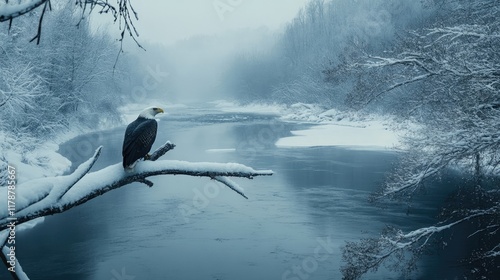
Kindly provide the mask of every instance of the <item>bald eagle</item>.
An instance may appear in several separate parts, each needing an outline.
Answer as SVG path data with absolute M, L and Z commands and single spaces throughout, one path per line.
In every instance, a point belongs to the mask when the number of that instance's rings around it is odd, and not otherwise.
M 157 122 L 154 118 L 156 114 L 165 112 L 162 108 L 154 107 L 150 107 L 141 112 L 136 120 L 129 124 L 126 129 L 124 138 L 122 151 L 123 161 L 123 167 L 127 170 L 132 171 L 138 160 L 148 157 L 152 146 L 155 140 L 157 132 Z

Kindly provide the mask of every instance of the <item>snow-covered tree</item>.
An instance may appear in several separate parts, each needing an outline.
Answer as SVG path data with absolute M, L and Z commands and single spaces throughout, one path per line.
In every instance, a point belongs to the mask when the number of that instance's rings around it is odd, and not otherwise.
M 111 96 L 117 93 L 113 87 L 116 82 L 120 80 L 120 68 L 113 69 L 118 48 L 107 35 L 91 31 L 88 20 L 79 19 L 74 16 L 76 10 L 70 5 L 65 5 L 47 16 L 45 28 L 49 30 L 58 30 L 44 35 L 44 39 L 40 44 L 40 51 L 36 55 L 40 68 L 40 74 L 44 76 L 47 88 L 51 93 L 52 98 L 57 98 L 58 102 L 51 107 L 53 111 L 64 116 L 68 123 L 73 123 L 72 117 L 76 117 L 73 113 L 77 111 L 84 113 L 86 118 L 93 117 L 88 114 L 100 111 L 104 107 L 110 111 L 109 117 L 118 115 L 111 109 L 118 106 L 109 106 Z M 74 28 L 77 23 L 79 28 Z M 76 122 L 81 122 L 78 118 Z
M 389 178 L 380 193 L 373 195 L 375 200 L 386 197 L 408 199 L 430 178 L 434 178 L 448 167 L 454 167 L 472 175 L 466 191 L 468 203 L 463 200 L 443 210 L 442 221 L 435 225 L 406 232 L 396 229 L 389 229 L 378 238 L 365 239 L 359 242 L 349 242 L 344 249 L 344 259 L 347 263 L 342 269 L 345 279 L 356 279 L 371 270 L 376 270 L 382 263 L 402 271 L 409 271 L 415 268 L 417 257 L 426 251 L 440 233 L 459 229 L 470 231 L 468 239 L 478 238 L 482 242 L 462 264 L 472 266 L 472 273 L 487 277 L 499 272 L 500 240 L 497 233 L 500 228 L 500 201 L 498 185 L 486 182 L 485 178 L 498 176 L 498 167 L 500 163 L 500 135 L 498 128 L 500 121 L 500 13 L 500 7 L 494 0 L 468 1 L 455 0 L 444 4 L 448 14 L 430 26 L 410 32 L 396 48 L 382 56 L 371 55 L 361 61 L 346 67 L 361 74 L 364 80 L 360 81 L 350 97 L 351 104 L 364 106 L 375 103 L 383 104 L 386 110 L 394 111 L 390 106 L 398 106 L 396 112 L 420 124 L 405 138 L 406 155 L 401 164 Z M 460 228 L 465 223 L 468 227 Z
M 78 116 L 85 115 L 87 122 L 94 125 L 104 121 L 117 120 L 117 114 L 113 113 L 117 106 L 110 106 L 111 101 L 117 92 L 115 88 L 121 78 L 121 66 L 113 68 L 118 48 L 106 34 L 91 31 L 87 20 L 75 18 L 73 5 L 61 5 L 45 16 L 45 39 L 38 45 L 29 44 L 25 41 L 30 37 L 25 31 L 37 21 L 36 15 L 29 14 L 17 19 L 15 25 L 9 29 L 4 25 L 0 30 L 0 99 L 1 115 L 5 121 L 1 124 L 6 130 L 20 134 L 44 138 L 75 124 L 83 124 Z M 111 114 L 96 114 L 96 112 L 104 112 L 103 108 Z M 78 111 L 82 114 L 73 114 Z

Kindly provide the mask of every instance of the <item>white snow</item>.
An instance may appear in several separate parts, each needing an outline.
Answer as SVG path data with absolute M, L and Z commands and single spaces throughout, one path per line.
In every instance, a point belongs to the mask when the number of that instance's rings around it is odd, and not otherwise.
M 70 161 L 55 151 L 57 151 L 59 147 L 54 143 L 48 142 L 41 145 L 37 145 L 35 150 L 25 150 L 27 147 L 34 146 L 29 144 L 30 139 L 14 137 L 5 132 L 0 131 L 0 137 L 3 141 L 0 142 L 0 158 L 3 157 L 7 164 L 13 166 L 16 170 L 16 179 L 18 184 L 37 178 L 48 176 L 55 176 L 60 175 L 67 171 L 71 165 Z
M 203 162 L 192 162 L 173 160 L 164 160 L 160 161 L 144 161 L 139 163 L 136 167 L 135 172 L 139 173 L 142 172 L 153 172 L 163 170 L 180 170 L 192 172 L 206 172 L 229 173 L 259 173 L 272 174 L 272 170 L 261 170 L 257 171 L 250 167 L 237 163 L 225 163 Z M 123 168 L 120 169 L 123 171 Z
M 39 0 L 28 0 L 23 2 L 19 3 L 19 1 L 11 1 L 7 4 L 8 3 L 2 3 L 2 6 L 0 6 L 0 18 L 7 17 L 18 13 L 25 10 L 30 7 L 35 6 L 38 2 L 42 2 Z
M 281 119 L 287 121 L 302 122 L 306 122 L 319 123 L 323 121 L 331 121 L 330 117 L 328 114 L 332 112 L 339 113 L 334 110 L 329 110 L 327 111 L 323 108 L 318 105 L 314 104 L 298 103 L 291 105 L 281 112 Z M 326 114 L 323 117 L 322 114 Z
M 224 100 L 217 100 L 208 103 L 215 106 L 219 110 L 224 112 L 239 113 L 247 113 L 266 114 L 279 115 L 286 109 L 286 105 L 274 104 L 254 103 L 245 105 L 241 105 L 235 102 Z
M 216 176 L 214 179 L 224 184 L 239 194 L 248 199 L 248 198 L 244 193 L 244 189 L 241 187 L 236 183 L 230 179 L 226 177 L 222 176 Z
M 234 148 L 227 148 L 223 149 L 207 149 L 206 152 L 209 153 L 227 153 L 234 152 L 237 150 Z
M 317 124 L 308 129 L 295 131 L 291 131 L 292 136 L 281 138 L 274 144 L 278 147 L 286 148 L 299 147 L 332 146 L 340 146 L 353 149 L 376 150 L 385 150 L 394 148 L 400 144 L 399 139 L 403 132 L 393 130 L 391 124 L 394 122 L 390 116 L 373 115 L 368 115 L 360 113 L 340 111 L 335 109 L 325 109 L 318 105 L 310 104 L 298 103 L 289 106 L 281 118 L 284 121 L 304 123 Z
M 293 136 L 281 138 L 275 143 L 277 147 L 287 148 L 294 147 L 334 146 L 342 146 L 347 148 L 372 150 L 389 149 L 399 145 L 399 137 L 396 132 L 389 130 L 386 125 L 378 121 L 363 122 L 364 126 L 340 124 L 325 124 L 314 126 L 306 130 L 292 131 Z

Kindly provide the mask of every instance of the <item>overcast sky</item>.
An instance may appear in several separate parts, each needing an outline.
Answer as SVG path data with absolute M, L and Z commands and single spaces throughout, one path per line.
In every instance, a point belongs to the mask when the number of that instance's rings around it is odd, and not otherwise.
M 299 9 L 305 5 L 309 0 L 133 0 L 132 3 L 139 15 L 139 20 L 136 25 L 140 34 L 140 40 L 169 44 L 182 39 L 201 34 L 216 34 L 228 30 L 248 27 L 253 28 L 266 26 L 273 30 L 281 27 L 295 16 Z M 106 19 L 102 19 L 109 23 L 109 18 Z

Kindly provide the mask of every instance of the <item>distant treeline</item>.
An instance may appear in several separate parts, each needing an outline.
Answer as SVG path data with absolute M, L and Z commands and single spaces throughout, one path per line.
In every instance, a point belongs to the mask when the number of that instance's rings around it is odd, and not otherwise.
M 356 79 L 352 77 L 333 83 L 327 82 L 328 76 L 323 73 L 348 58 L 366 53 L 377 53 L 390 49 L 392 44 L 409 29 L 417 28 L 429 24 L 436 15 L 436 8 L 429 3 L 409 0 L 382 0 L 360 1 L 339 0 L 335 1 L 314 0 L 301 10 L 278 37 L 273 49 L 264 54 L 247 55 L 235 58 L 228 72 L 226 91 L 235 93 L 238 99 L 246 101 L 264 100 L 289 103 L 300 102 L 320 103 L 329 106 L 341 106 L 347 92 L 351 90 Z

